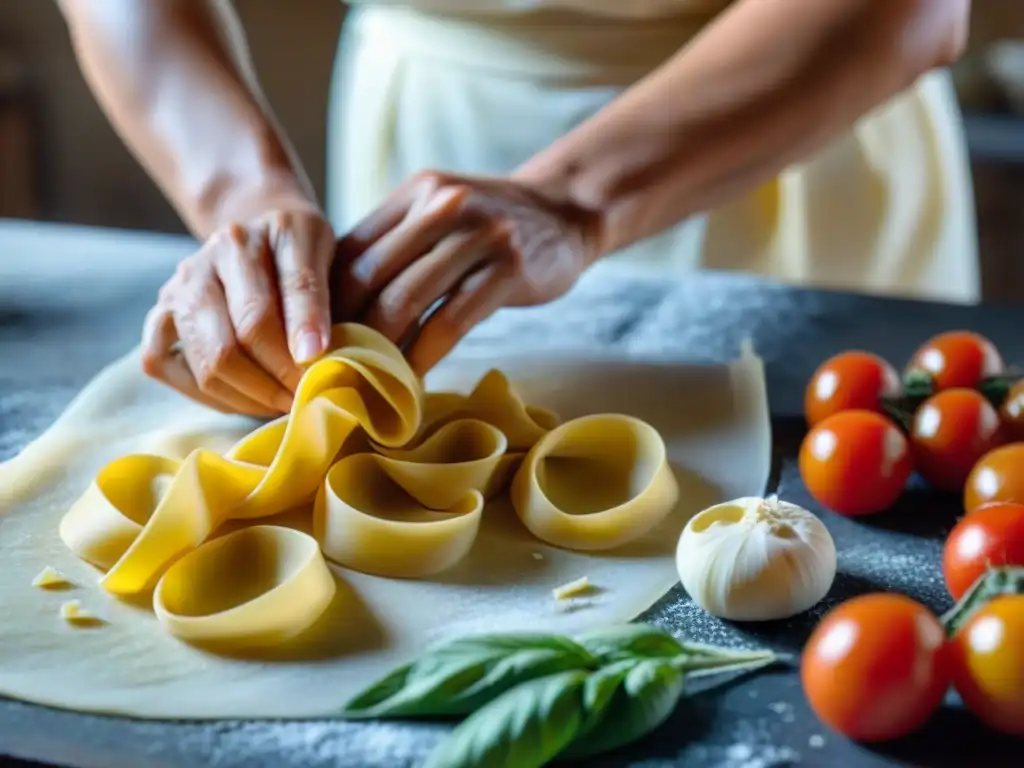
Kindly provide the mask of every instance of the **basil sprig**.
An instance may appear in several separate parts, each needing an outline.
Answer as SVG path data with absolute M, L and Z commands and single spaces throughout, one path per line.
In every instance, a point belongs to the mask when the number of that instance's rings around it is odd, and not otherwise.
M 648 625 L 632 624 L 571 638 L 540 634 L 498 634 L 461 638 L 439 645 L 388 675 L 351 700 L 342 714 L 355 719 L 468 715 L 438 747 L 428 762 L 428 768 L 532 768 L 544 765 L 557 756 L 580 757 L 598 754 L 625 745 L 651 732 L 669 717 L 683 693 L 687 674 L 751 670 L 766 666 L 777 659 L 772 652 L 739 652 L 682 643 L 664 631 Z

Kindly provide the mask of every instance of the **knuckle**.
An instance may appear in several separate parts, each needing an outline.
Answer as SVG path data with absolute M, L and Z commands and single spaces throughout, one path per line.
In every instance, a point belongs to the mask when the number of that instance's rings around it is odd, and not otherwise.
M 507 217 L 499 216 L 492 219 L 485 228 L 485 237 L 490 246 L 495 250 L 508 251 L 512 250 L 513 235 L 512 224 Z
M 290 211 L 278 210 L 272 216 L 271 223 L 274 229 L 281 231 L 285 231 L 291 229 L 294 222 L 294 216 Z
M 245 248 L 249 240 L 249 234 L 247 229 L 239 223 L 231 223 L 224 230 L 224 243 L 236 249 Z
M 222 343 L 212 348 L 202 357 L 202 361 L 197 367 L 195 374 L 197 383 L 202 391 L 208 394 L 215 383 L 230 366 L 235 353 L 235 345 L 228 343 Z
M 445 186 L 447 179 L 446 175 L 436 170 L 429 169 L 417 172 L 413 178 L 413 184 L 416 189 L 424 194 L 431 194 L 436 192 Z
M 466 323 L 460 312 L 446 312 L 435 314 L 430 320 L 430 324 L 433 328 L 434 334 L 446 343 L 452 343 L 463 335 Z
M 273 307 L 270 301 L 264 296 L 253 296 L 244 301 L 238 312 L 235 325 L 238 338 L 243 347 L 249 348 L 254 346 L 270 325 L 273 319 Z
M 186 258 L 177 264 L 172 280 L 176 280 L 182 283 L 188 283 L 196 271 L 195 263 L 193 258 Z
M 176 282 L 172 279 L 159 288 L 157 296 L 157 306 L 166 305 L 173 303 L 177 290 Z
M 281 273 L 281 289 L 286 294 L 315 294 L 320 292 L 323 281 L 318 270 L 309 265 L 302 265 Z
M 163 358 L 151 349 L 147 349 L 142 352 L 141 361 L 141 366 L 145 375 L 155 379 L 162 379 L 163 375 Z
M 376 318 L 380 323 L 389 328 L 401 325 L 408 311 L 409 304 L 407 294 L 403 291 L 384 291 L 379 296 L 375 312 Z

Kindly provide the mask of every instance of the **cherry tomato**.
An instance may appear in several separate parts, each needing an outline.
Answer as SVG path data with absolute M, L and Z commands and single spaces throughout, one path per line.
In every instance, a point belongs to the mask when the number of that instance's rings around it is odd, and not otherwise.
M 863 351 L 847 351 L 834 356 L 817 368 L 805 391 L 805 415 L 809 425 L 813 426 L 835 413 L 848 410 L 867 410 L 883 412 L 880 403 L 882 398 L 899 396 L 901 386 L 898 374 L 890 364 L 878 356 Z
M 978 460 L 1001 443 L 1001 425 L 998 413 L 988 400 L 975 389 L 954 388 L 941 391 L 926 400 L 915 412 L 911 428 L 911 438 L 916 469 L 937 489 L 954 492 L 961 492 L 971 471 Z
M 799 456 L 799 467 L 804 484 L 813 497 L 822 505 L 840 514 L 851 516 L 877 513 L 893 505 L 901 493 L 912 470 L 912 461 L 908 443 L 902 432 L 887 418 L 871 411 L 844 411 L 829 417 L 809 431 L 802 443 Z
M 1015 383 L 1009 390 L 1000 410 L 1000 415 L 1009 439 L 1018 440 L 1024 439 L 1024 379 Z
M 965 509 L 969 513 L 986 503 L 995 502 L 1012 502 L 1024 504 L 1024 443 L 1016 442 L 999 447 L 986 454 L 977 462 L 966 481 L 964 503 Z
M 916 351 L 908 365 L 908 370 L 922 370 L 930 375 L 936 390 L 960 387 L 973 388 L 984 378 L 1002 373 L 1005 367 L 1002 357 L 992 342 L 979 334 L 967 331 L 951 331 L 934 336 Z
M 946 540 L 943 556 L 943 571 L 947 587 L 953 599 L 958 600 L 988 568 L 1007 565 L 1024 566 L 1024 505 L 1009 503 L 991 503 L 978 508 L 959 521 Z
M 829 612 L 813 632 L 802 653 L 801 676 L 804 692 L 814 713 L 827 725 L 850 738 L 860 741 L 882 741 L 900 737 L 920 727 L 939 706 L 950 682 L 949 656 L 942 625 L 926 607 L 901 594 L 878 593 L 854 598 Z
M 977 612 L 957 634 L 952 643 L 951 664 L 954 685 L 966 705 L 980 720 L 997 731 L 1016 736 L 1024 736 L 1024 595 L 1008 595 L 995 598 Z

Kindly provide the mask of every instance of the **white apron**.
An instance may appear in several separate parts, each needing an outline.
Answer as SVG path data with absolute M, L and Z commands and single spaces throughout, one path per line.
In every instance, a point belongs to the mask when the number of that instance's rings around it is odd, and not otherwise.
M 348 15 L 340 46 L 331 105 L 328 156 L 328 209 L 334 225 L 342 232 L 373 208 L 401 179 L 424 168 L 470 174 L 505 175 L 606 104 L 684 45 L 728 2 L 687 0 L 569 0 L 556 9 L 543 0 L 439 0 L 410 3 L 358 2 Z M 867 117 L 816 156 L 734 201 L 608 257 L 653 264 L 671 274 L 698 268 L 748 270 L 800 285 L 970 303 L 980 299 L 979 272 L 970 171 L 955 92 L 948 71 L 936 71 Z

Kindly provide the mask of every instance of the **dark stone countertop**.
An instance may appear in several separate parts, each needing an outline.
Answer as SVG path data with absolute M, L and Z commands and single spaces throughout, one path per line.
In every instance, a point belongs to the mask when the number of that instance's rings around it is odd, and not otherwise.
M 644 618 L 672 628 L 697 641 L 728 644 L 744 639 L 795 654 L 824 610 L 855 594 L 881 589 L 902 591 L 940 611 L 949 606 L 938 565 L 943 538 L 960 512 L 959 500 L 920 490 L 909 493 L 895 510 L 859 523 L 819 510 L 804 492 L 793 460 L 802 432 L 801 408 L 804 383 L 819 362 L 836 351 L 855 347 L 871 349 L 900 365 L 923 339 L 942 330 L 965 326 L 988 335 L 1011 361 L 1024 361 L 1024 308 L 950 306 L 789 289 L 741 275 L 705 274 L 662 280 L 619 267 L 595 271 L 555 307 L 506 312 L 476 331 L 461 349 L 465 354 L 500 353 L 502 344 L 533 349 L 587 346 L 692 360 L 732 360 L 744 338 L 750 337 L 765 361 L 779 470 L 773 482 L 783 496 L 821 513 L 839 547 L 839 574 L 829 597 L 810 613 L 785 622 L 739 626 L 708 617 L 675 590 Z M 47 426 L 93 373 L 136 342 L 142 317 L 162 280 L 192 245 L 187 239 L 0 222 L 0 459 L 7 458 Z M 0 752 L 13 757 L 81 768 L 180 768 L 202 766 L 261 768 L 400 768 L 417 766 L 443 731 L 439 726 L 332 722 L 162 723 L 87 716 L 0 699 Z M 587 762 L 595 767 L 764 768 L 771 766 L 960 766 L 983 762 L 986 766 L 1020 765 L 1020 743 L 997 738 L 973 722 L 953 700 L 921 734 L 884 748 L 867 749 L 826 731 L 808 710 L 794 670 L 781 670 L 688 698 L 660 731 L 622 752 Z

